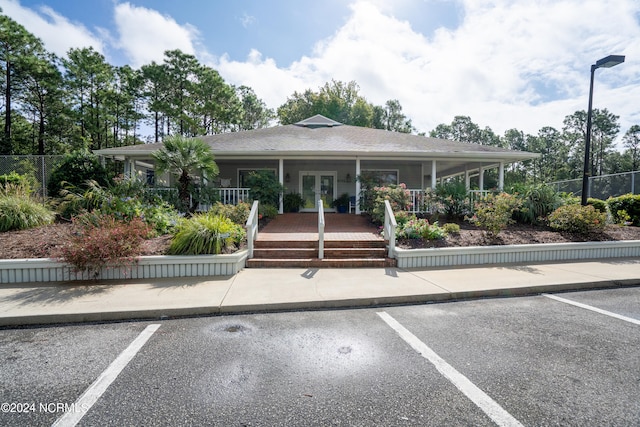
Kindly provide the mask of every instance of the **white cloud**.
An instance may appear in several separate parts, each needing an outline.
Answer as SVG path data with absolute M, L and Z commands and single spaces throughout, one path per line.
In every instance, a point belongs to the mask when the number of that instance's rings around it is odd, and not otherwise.
M 256 18 L 253 16 L 246 13 L 244 13 L 240 20 L 241 23 L 244 28 L 247 28 L 256 22 Z
M 71 48 L 93 47 L 98 52 L 105 54 L 105 43 L 82 24 L 70 21 L 50 8 L 45 6 L 39 7 L 38 12 L 21 6 L 17 0 L 0 0 L 0 7 L 5 15 L 9 16 L 43 41 L 46 49 L 63 58 Z
M 617 0 L 610 2 L 595 0 L 550 0 L 533 2 L 516 0 L 463 0 L 464 17 L 459 27 L 453 30 L 441 28 L 431 35 L 421 35 L 408 22 L 399 20 L 370 1 L 360 0 L 353 3 L 350 18 L 334 35 L 317 43 L 311 55 L 284 67 L 254 51 L 245 62 L 231 61 L 224 57 L 215 65 L 229 82 L 251 86 L 272 108 L 281 105 L 294 90 L 315 89 L 332 78 L 344 81 L 354 80 L 360 85 L 362 94 L 375 104 L 382 104 L 389 99 L 398 98 L 406 113 L 420 130 L 429 131 L 438 124 L 450 122 L 455 115 L 468 115 L 481 126 L 489 126 L 499 134 L 514 126 L 534 135 L 543 125 L 561 128 L 563 118 L 579 109 L 586 109 L 590 63 L 609 54 L 627 54 L 628 62 L 613 70 L 597 70 L 598 108 L 606 108 L 621 116 L 622 131 L 639 120 L 636 101 L 640 83 L 640 67 L 636 58 L 640 57 L 640 27 L 636 18 L 640 7 L 634 0 Z
M 165 16 L 156 11 L 142 7 L 132 6 L 129 2 L 115 5 L 114 15 L 118 36 L 118 47 L 123 50 L 129 59 L 129 65 L 135 68 L 153 61 L 162 62 L 166 50 L 178 49 L 187 54 L 196 54 L 194 45 L 198 38 L 198 31 L 190 25 L 181 25 L 169 16 Z

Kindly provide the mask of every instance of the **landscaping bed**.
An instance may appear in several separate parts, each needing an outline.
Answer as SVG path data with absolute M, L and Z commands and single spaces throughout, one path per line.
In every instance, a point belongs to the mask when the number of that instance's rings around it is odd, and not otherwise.
M 590 235 L 581 235 L 554 231 L 547 227 L 518 224 L 510 225 L 498 235 L 496 239 L 487 239 L 483 230 L 464 222 L 460 222 L 460 233 L 448 235 L 445 239 L 437 240 L 414 239 L 397 241 L 398 247 L 408 249 L 444 247 L 457 247 L 503 245 L 597 241 L 640 240 L 640 227 L 608 225 L 602 233 Z M 71 231 L 71 223 L 58 223 L 27 230 L 6 232 L 0 233 L 0 259 L 51 258 L 55 258 L 57 250 L 69 238 Z M 162 255 L 166 253 L 171 238 L 170 234 L 145 240 L 143 244 L 142 255 Z

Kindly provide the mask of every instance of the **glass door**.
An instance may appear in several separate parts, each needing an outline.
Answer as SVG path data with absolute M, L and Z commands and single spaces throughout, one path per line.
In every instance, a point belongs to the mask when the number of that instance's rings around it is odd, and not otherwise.
M 302 171 L 301 174 L 300 184 L 301 188 L 300 192 L 304 200 L 303 211 L 317 211 L 317 204 L 318 200 L 322 200 L 325 211 L 332 210 L 331 205 L 332 201 L 336 198 L 336 190 L 337 172 Z

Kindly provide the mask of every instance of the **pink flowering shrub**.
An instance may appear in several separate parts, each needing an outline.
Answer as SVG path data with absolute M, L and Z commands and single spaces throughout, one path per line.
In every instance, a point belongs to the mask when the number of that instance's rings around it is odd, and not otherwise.
M 377 224 L 380 224 L 384 222 L 385 212 L 385 206 L 384 201 L 388 200 L 394 213 L 408 210 L 411 205 L 411 196 L 404 183 L 397 185 L 390 185 L 373 188 L 373 208 L 371 212 L 372 221 Z

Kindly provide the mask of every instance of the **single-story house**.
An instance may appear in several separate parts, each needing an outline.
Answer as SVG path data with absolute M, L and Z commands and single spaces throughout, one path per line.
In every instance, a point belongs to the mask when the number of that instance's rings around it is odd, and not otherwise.
M 338 195 L 348 193 L 352 198 L 360 193 L 361 182 L 355 178 L 362 175 L 374 176 L 387 183 L 405 183 L 415 200 L 425 188 L 434 188 L 439 180 L 463 175 L 469 189 L 471 176 L 477 176 L 479 189 L 484 190 L 484 170 L 498 168 L 499 190 L 503 187 L 505 165 L 538 157 L 538 154 L 376 129 L 344 125 L 319 114 L 294 124 L 261 129 L 198 137 L 211 146 L 220 174 L 214 185 L 220 189 L 221 199 L 229 204 L 241 200 L 248 201 L 248 189 L 244 188 L 244 179 L 252 170 L 272 170 L 287 192 L 298 192 L 305 200 L 303 211 L 317 211 L 318 200 L 322 199 L 326 209 Z M 123 161 L 125 173 L 131 176 L 136 175 L 158 185 L 171 186 L 171 176 L 155 176 L 152 153 L 163 146 L 159 143 L 147 144 L 97 150 L 96 155 Z M 355 202 L 355 213 L 360 213 L 360 206 Z M 284 211 L 281 200 L 279 211 Z

